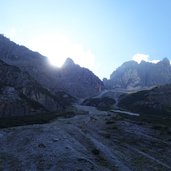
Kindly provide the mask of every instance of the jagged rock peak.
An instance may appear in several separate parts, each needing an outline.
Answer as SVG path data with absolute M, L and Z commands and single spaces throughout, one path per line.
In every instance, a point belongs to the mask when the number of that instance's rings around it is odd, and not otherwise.
M 0 39 L 8 41 L 12 41 L 7 37 L 5 37 L 5 35 L 1 33 L 0 34 Z
M 4 34 L 0 34 L 0 37 L 5 37 Z
M 140 64 L 147 64 L 148 62 L 144 60 L 141 60 Z
M 125 62 L 124 61 L 123 65 L 132 66 L 133 65 L 137 65 L 138 63 L 136 61 L 132 60 L 129 61 Z
M 166 84 L 171 83 L 171 68 L 170 61 L 167 59 L 169 58 L 164 58 L 164 59 L 157 63 L 157 64 L 149 62 L 143 61 L 139 64 L 137 62 L 131 61 L 126 62 L 123 64 L 112 73 L 110 77 L 110 80 L 106 81 L 107 80 L 103 81 L 106 88 L 114 88 L 133 89 L 138 89 L 155 86 L 156 85 L 162 85 Z
M 92 96 L 93 95 L 97 95 L 99 92 L 99 87 L 103 87 L 103 84 L 100 79 L 87 69 L 79 66 L 79 65 L 74 63 L 74 62 L 71 58 L 67 58 L 63 66 L 59 69 L 52 69 L 49 67 L 49 63 L 47 59 L 47 58 L 36 52 L 34 52 L 23 46 L 17 44 L 4 37 L 3 35 L 0 35 L 0 59 L 4 61 L 6 63 L 10 65 L 17 66 L 21 71 L 26 72 L 34 78 L 37 82 L 41 84 L 41 86 L 48 89 L 49 91 L 54 92 L 63 91 L 68 93 L 75 97 L 79 97 L 83 98 Z
M 166 56 L 164 59 L 159 62 L 162 63 L 166 65 L 170 65 L 170 62 L 168 58 Z
M 70 58 L 68 57 L 65 61 L 63 66 L 70 66 L 75 65 L 74 61 Z

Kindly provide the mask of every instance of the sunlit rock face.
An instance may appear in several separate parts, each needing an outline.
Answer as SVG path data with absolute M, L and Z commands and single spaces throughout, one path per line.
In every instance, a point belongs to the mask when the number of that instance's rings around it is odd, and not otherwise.
M 53 94 L 43 87 L 27 73 L 20 70 L 18 67 L 9 65 L 4 62 L 0 60 L 0 117 L 22 116 L 28 115 L 32 115 L 42 113 L 54 112 L 58 112 L 64 109 L 67 104 L 68 106 L 68 101 L 66 104 L 66 98 L 62 97 L 63 96 L 55 95 Z
M 11 65 L 18 66 L 22 71 L 26 71 L 27 72 L 37 81 L 44 87 L 48 89 L 52 92 L 57 92 L 61 90 L 66 92 L 72 95 L 72 96 L 81 97 L 87 97 L 95 95 L 100 92 L 103 88 L 103 82 L 96 76 L 90 71 L 88 69 L 80 67 L 79 65 L 76 65 L 72 59 L 68 58 L 64 64 L 62 68 L 58 68 L 52 67 L 49 63 L 47 58 L 43 56 L 36 52 L 34 52 L 23 46 L 20 46 L 11 41 L 2 35 L 0 35 L 0 59 Z
M 137 62 L 133 61 L 126 62 L 112 73 L 109 80 L 104 80 L 104 83 L 106 87 L 110 89 L 114 88 L 131 89 L 138 89 L 151 87 L 157 85 L 163 85 L 169 83 L 171 83 L 171 70 L 170 61 L 166 58 L 164 58 L 164 59 L 156 64 L 143 61 L 139 64 Z

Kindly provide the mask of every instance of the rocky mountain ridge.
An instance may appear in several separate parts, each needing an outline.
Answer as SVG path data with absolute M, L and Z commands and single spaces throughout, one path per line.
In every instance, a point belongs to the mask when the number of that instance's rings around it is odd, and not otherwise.
M 159 86 L 149 91 L 145 90 L 132 94 L 121 95 L 129 92 L 127 91 L 104 90 L 101 94 L 95 95 L 99 92 L 103 89 L 103 84 L 92 72 L 75 64 L 72 59 L 68 58 L 61 69 L 48 66 L 47 58 L 22 46 L 18 46 L 0 34 L 0 129 L 0 149 L 0 170 L 55 170 L 88 171 L 92 170 L 97 171 L 108 171 L 112 170 L 121 171 L 139 170 L 154 171 L 163 170 L 167 171 L 171 170 L 170 136 L 171 132 L 170 124 L 171 118 L 171 85 Z M 126 72 L 122 82 L 125 86 L 124 79 L 126 80 L 126 88 L 132 87 L 137 88 L 141 82 L 136 78 L 141 78 L 136 70 L 137 65 L 135 62 L 125 63 L 125 71 L 129 65 L 131 71 L 132 67 L 135 71 Z M 157 64 L 165 71 L 170 72 L 167 59 Z M 42 119 L 46 119 L 49 113 L 55 113 L 55 117 L 45 124 L 39 124 Z M 127 110 L 140 113 L 140 115 L 129 115 L 129 112 L 114 110 L 118 106 Z M 77 103 L 73 104 L 75 99 L 67 93 L 80 97 L 87 97 L 80 106 L 82 99 Z M 149 116 L 153 111 L 155 117 L 160 115 L 159 123 L 153 122 Z M 146 112 L 148 120 L 142 120 L 141 113 Z M 30 115 L 32 123 L 26 126 L 25 122 Z M 33 119 L 40 114 L 45 114 L 38 117 L 39 121 L 34 124 Z M 18 124 L 19 119 L 24 118 L 24 123 Z M 163 119 L 168 123 L 160 124 Z M 68 111 L 65 114 L 65 107 Z M 11 120 L 15 122 L 7 122 L 5 122 Z M 164 76 L 163 80 L 167 80 Z M 72 108 L 69 108 L 72 103 Z M 88 97 L 96 95 L 95 97 Z
M 10 117 L 17 116 L 34 115 L 42 113 L 54 112 L 58 112 L 64 109 L 66 105 L 68 105 L 66 102 L 69 97 L 66 93 L 67 98 L 63 97 L 58 98 L 59 94 L 52 94 L 51 92 L 44 88 L 26 72 L 21 71 L 18 67 L 9 65 L 4 62 L 0 60 L 0 118 Z
M 0 59 L 2 60 L 8 64 L 19 67 L 22 71 L 26 71 L 27 72 L 37 81 L 44 87 L 48 89 L 52 92 L 64 91 L 72 95 L 72 96 L 81 97 L 87 97 L 95 95 L 102 89 L 103 89 L 103 82 L 96 76 L 90 71 L 88 69 L 80 67 L 80 66 L 75 64 L 70 58 L 68 58 L 62 68 L 55 68 L 50 66 L 47 58 L 36 52 L 34 52 L 23 46 L 20 46 L 10 40 L 2 35 L 0 35 Z
M 106 88 L 113 89 L 118 88 L 131 90 L 129 89 L 139 89 L 152 87 L 158 85 L 163 85 L 171 83 L 171 70 L 170 61 L 166 58 L 163 59 L 163 60 L 155 64 L 153 63 L 142 61 L 139 65 L 138 63 L 134 61 L 130 61 L 126 62 L 123 64 L 117 69 L 112 73 L 109 80 L 105 79 L 104 80 L 104 84 Z

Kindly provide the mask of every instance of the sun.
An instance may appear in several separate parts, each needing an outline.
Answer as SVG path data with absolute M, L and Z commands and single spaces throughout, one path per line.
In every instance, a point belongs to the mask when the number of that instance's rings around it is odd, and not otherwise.
M 84 67 L 86 67 L 90 69 L 94 67 L 95 62 L 94 61 L 95 58 L 94 55 L 90 49 L 85 49 L 81 44 L 73 42 L 69 37 L 63 34 L 57 34 L 53 33 L 55 34 L 47 34 L 35 37 L 30 41 L 31 49 L 34 49 L 39 52 L 43 55 L 47 57 L 48 57 L 50 64 L 52 64 L 54 66 L 61 67 L 67 58 L 69 57 L 73 59 L 75 63 L 76 63 Z
M 32 47 L 45 56 L 48 57 L 49 62 L 54 66 L 61 67 L 63 64 L 66 58 L 67 58 L 68 52 L 69 41 L 66 36 L 58 34 L 45 34 L 47 35 L 43 35 L 35 37 L 31 42 Z

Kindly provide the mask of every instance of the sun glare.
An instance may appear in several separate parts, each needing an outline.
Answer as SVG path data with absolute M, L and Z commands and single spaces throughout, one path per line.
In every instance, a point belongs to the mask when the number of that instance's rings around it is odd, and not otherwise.
M 76 63 L 84 67 L 86 67 L 92 69 L 94 66 L 94 56 L 90 49 L 85 49 L 82 45 L 77 43 L 73 43 L 67 36 L 60 34 L 54 34 L 50 35 L 45 35 L 33 38 L 30 43 L 32 47 L 30 48 L 34 49 L 44 55 L 48 57 L 50 63 L 54 66 L 61 67 L 66 59 L 66 58 L 71 57 L 74 61 Z

